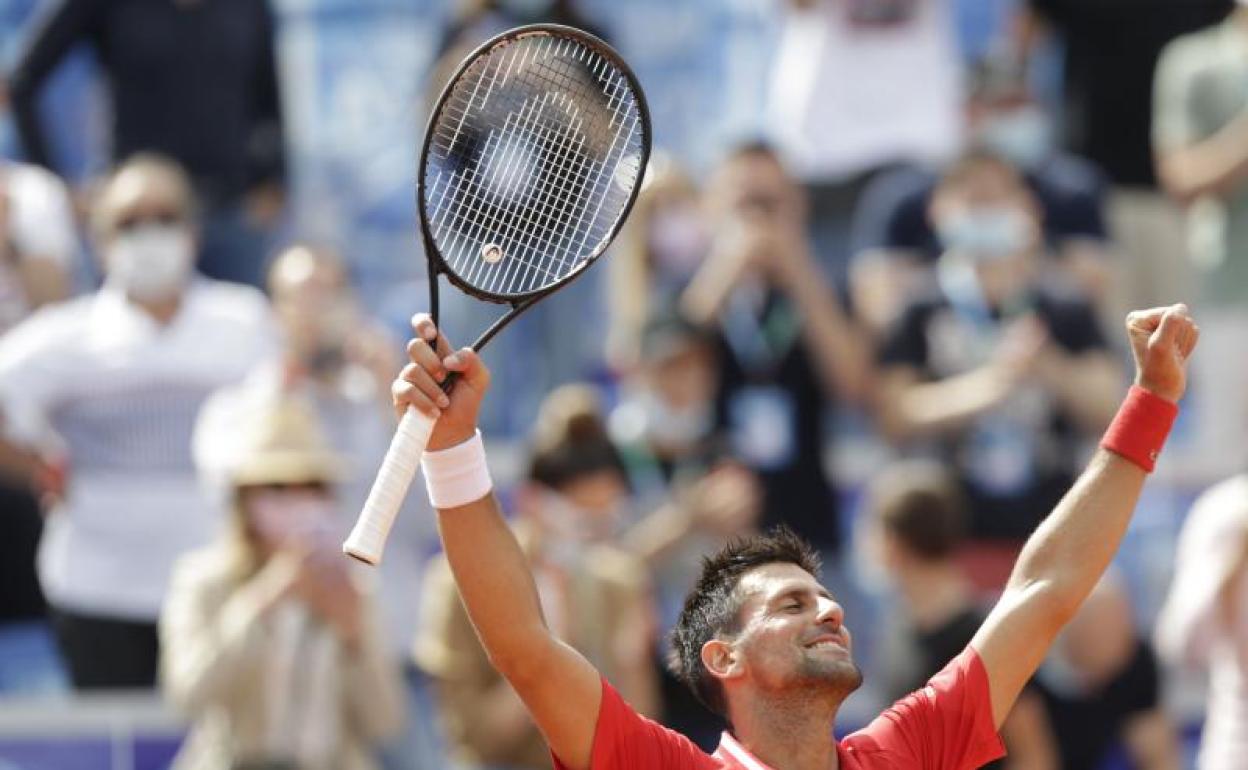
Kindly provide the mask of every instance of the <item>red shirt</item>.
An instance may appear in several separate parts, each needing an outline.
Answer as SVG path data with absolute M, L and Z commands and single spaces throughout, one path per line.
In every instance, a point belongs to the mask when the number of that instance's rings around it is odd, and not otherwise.
M 994 727 L 986 672 L 977 653 L 969 646 L 921 689 L 900 700 L 865 727 L 840 741 L 837 748 L 841 770 L 971 770 L 1006 754 Z M 593 744 L 591 770 L 770 770 L 726 731 L 716 752 L 708 756 L 683 736 L 637 714 L 604 679 L 602 700 Z M 556 758 L 555 770 L 567 770 Z

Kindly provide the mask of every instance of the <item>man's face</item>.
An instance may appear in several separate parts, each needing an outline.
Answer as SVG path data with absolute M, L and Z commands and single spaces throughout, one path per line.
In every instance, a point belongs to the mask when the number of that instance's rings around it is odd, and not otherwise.
M 745 664 L 746 675 L 754 686 L 764 691 L 783 692 L 797 689 L 835 691 L 844 696 L 856 690 L 862 683 L 862 675 L 853 662 L 851 636 L 844 622 L 843 609 L 814 577 L 795 564 L 780 563 L 761 566 L 745 574 L 737 587 L 745 597 L 741 612 L 741 630 L 734 643 Z

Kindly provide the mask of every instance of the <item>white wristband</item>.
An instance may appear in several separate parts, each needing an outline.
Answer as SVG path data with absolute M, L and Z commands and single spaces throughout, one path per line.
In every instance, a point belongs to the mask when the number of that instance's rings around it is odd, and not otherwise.
M 443 450 L 425 453 L 421 461 L 430 503 L 437 509 L 454 508 L 481 499 L 492 490 L 492 481 L 490 476 L 481 434 L 478 429 L 473 437 L 455 446 Z

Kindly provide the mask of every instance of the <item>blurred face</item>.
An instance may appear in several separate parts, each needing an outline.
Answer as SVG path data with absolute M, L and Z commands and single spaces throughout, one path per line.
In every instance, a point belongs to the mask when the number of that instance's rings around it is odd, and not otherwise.
M 354 322 L 354 308 L 343 269 L 337 261 L 323 256 L 306 247 L 296 247 L 284 253 L 275 261 L 270 274 L 270 293 L 279 322 L 294 353 L 314 371 L 333 371 L 343 362 L 343 344 Z
M 717 374 L 713 353 L 707 344 L 695 339 L 690 339 L 659 356 L 644 362 L 641 374 L 644 391 L 642 400 L 645 411 L 645 432 L 648 440 L 659 453 L 671 454 L 692 448 L 705 438 L 713 428 L 712 406 L 717 382 Z
M 702 212 L 696 198 L 687 190 L 670 190 L 662 193 L 652 202 L 646 236 L 650 261 L 660 280 L 669 278 L 678 283 L 686 281 L 694 274 L 705 256 L 709 243 L 709 236 Z
M 543 528 L 557 539 L 576 543 L 599 542 L 612 536 L 620 524 L 628 501 L 628 489 L 624 480 L 616 470 L 606 469 L 583 475 L 555 490 L 545 489 L 534 502 L 534 515 Z
M 746 154 L 729 160 L 718 171 L 708 189 L 710 207 L 720 221 L 737 219 L 749 222 L 768 222 L 799 215 L 801 210 L 800 194 L 792 181 L 779 163 L 767 156 Z
M 992 302 L 1001 301 L 1030 280 L 1027 268 L 1034 253 L 1040 246 L 1042 234 L 1037 207 L 1031 194 L 1009 170 L 993 163 L 986 163 L 965 172 L 961 179 L 944 184 L 934 196 L 929 214 L 946 254 L 969 260 L 973 265 L 984 294 Z
M 122 172 L 112 180 L 101 196 L 97 218 L 105 279 L 139 301 L 157 301 L 178 297 L 192 274 L 196 245 L 190 219 L 189 192 L 176 176 L 152 168 L 136 167 Z
M 329 489 L 322 484 L 274 484 L 243 487 L 238 494 L 248 532 L 262 549 L 269 552 L 286 549 L 319 550 L 328 543 L 332 548 L 337 534 L 333 512 L 334 499 Z
M 737 588 L 745 598 L 741 613 L 741 631 L 731 643 L 740 659 L 740 669 L 754 687 L 766 692 L 785 693 L 810 690 L 848 695 L 861 685 L 862 675 L 853 662 L 851 636 L 844 622 L 843 609 L 814 577 L 794 564 L 782 563 L 761 566 L 745 574 Z
M 1052 152 L 1053 144 L 1051 124 L 1043 108 L 1029 97 L 1026 91 L 1020 88 L 1017 92 L 996 95 L 992 97 L 973 100 L 968 106 L 968 121 L 970 133 L 974 143 L 999 155 L 1020 168 L 1029 169 L 1037 167 Z

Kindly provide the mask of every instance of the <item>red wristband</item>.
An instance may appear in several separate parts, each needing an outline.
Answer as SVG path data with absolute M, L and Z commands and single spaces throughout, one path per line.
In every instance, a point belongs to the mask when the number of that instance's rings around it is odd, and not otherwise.
M 1137 385 L 1133 385 L 1115 417 L 1102 438 L 1101 447 L 1120 455 L 1148 472 L 1152 472 L 1158 457 L 1178 413 L 1178 406 Z

